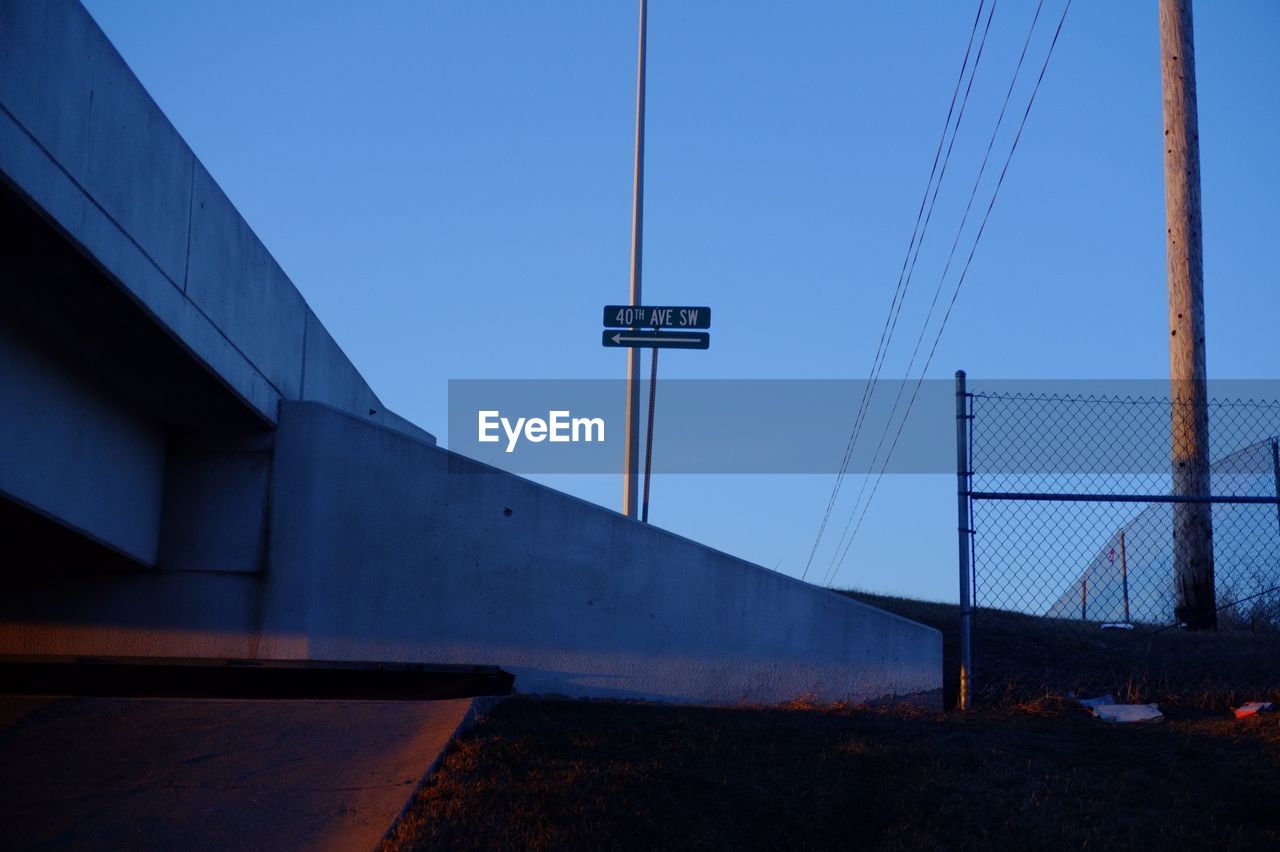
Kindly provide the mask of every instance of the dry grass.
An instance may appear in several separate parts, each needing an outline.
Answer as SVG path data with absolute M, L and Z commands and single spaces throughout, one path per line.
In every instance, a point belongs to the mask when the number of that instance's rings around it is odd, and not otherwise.
M 1006 632 L 989 631 L 984 657 L 990 688 L 986 706 L 970 713 L 933 714 L 901 709 L 816 708 L 800 702 L 781 708 L 701 708 L 626 702 L 509 699 L 457 744 L 395 831 L 389 849 L 521 848 L 527 849 L 809 848 L 856 849 L 982 848 L 1104 848 L 1109 849 L 1280 848 L 1280 713 L 1237 721 L 1218 709 L 1226 698 L 1213 689 L 1222 646 L 1175 642 L 1161 653 L 1208 666 L 1201 671 L 1131 670 L 1134 694 L 1144 699 L 1168 690 L 1167 722 L 1145 726 L 1113 726 L 1095 721 L 1064 696 L 1067 684 L 1108 683 L 1118 670 L 1114 661 L 1086 669 L 1047 665 L 1022 646 L 1079 640 L 1056 636 L 1054 625 L 1012 619 Z M 947 618 L 946 605 L 876 599 L 875 603 L 924 621 Z
M 1005 611 L 981 609 L 976 612 L 973 652 L 977 704 L 989 708 L 1008 707 L 1050 696 L 1085 696 L 1113 693 L 1119 701 L 1138 703 L 1159 702 L 1162 706 L 1220 710 L 1251 700 L 1280 700 L 1280 634 L 1206 634 L 1139 626 L 1135 631 L 1105 631 L 1081 626 L 1078 622 L 1039 618 Z M 942 630 L 944 642 L 944 692 L 947 707 L 954 707 L 957 690 L 959 623 L 958 606 L 849 591 L 850 596 Z

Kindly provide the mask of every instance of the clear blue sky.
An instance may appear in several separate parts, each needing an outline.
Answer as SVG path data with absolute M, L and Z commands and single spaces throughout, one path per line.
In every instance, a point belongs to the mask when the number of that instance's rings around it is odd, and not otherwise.
M 466 378 L 612 378 L 624 374 L 624 355 L 599 345 L 599 306 L 625 300 L 628 279 L 636 13 L 630 0 L 442 2 L 206 2 L 87 0 L 89 10 L 387 405 L 445 439 L 447 380 Z M 713 348 L 662 359 L 664 378 L 866 378 L 904 253 L 978 2 L 753 2 L 650 0 L 645 302 L 713 306 Z M 1158 33 L 1155 1 L 1076 0 L 974 263 L 928 375 L 1000 378 L 1157 378 L 1168 374 Z M 1280 229 L 1280 3 L 1270 0 L 1200 1 L 1196 8 L 1209 370 L 1217 378 L 1275 378 L 1280 290 L 1275 255 Z M 653 522 L 772 568 L 801 572 L 834 476 L 666 476 L 654 483 Z M 955 597 L 953 476 L 887 477 L 836 584 L 941 599 Z M 1030 0 L 1000 2 L 955 152 L 884 375 L 901 377 L 1036 5 Z M 540 478 L 611 508 L 618 507 L 621 477 Z M 1032 44 L 1027 73 L 1037 71 L 1063 0 L 1046 0 L 1042 33 Z M 492 334 L 506 316 L 511 335 Z

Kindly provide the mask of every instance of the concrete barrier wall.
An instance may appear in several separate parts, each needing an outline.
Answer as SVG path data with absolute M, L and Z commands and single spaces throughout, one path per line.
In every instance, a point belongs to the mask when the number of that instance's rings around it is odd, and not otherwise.
M 941 640 L 937 631 L 735 558 L 612 512 L 316 404 L 284 403 L 276 442 L 269 577 L 262 653 L 266 656 L 497 664 L 514 673 L 519 691 L 725 703 L 781 701 L 804 696 L 830 701 L 941 694 Z
M 520 692 L 726 704 L 780 702 L 803 697 L 821 701 L 875 701 L 897 697 L 938 708 L 942 682 L 941 637 L 937 631 L 744 561 L 316 403 L 284 403 L 275 437 L 266 564 L 259 573 L 197 570 L 18 572 L 0 602 L 0 649 L 8 653 L 222 657 L 495 664 L 513 673 Z
M 260 574 L 160 570 L 130 571 L 105 570 L 98 564 L 38 571 L 14 570 L 5 576 L 5 594 L 0 597 L 0 653 L 16 655 L 179 657 L 253 659 L 259 657 L 263 580 Z

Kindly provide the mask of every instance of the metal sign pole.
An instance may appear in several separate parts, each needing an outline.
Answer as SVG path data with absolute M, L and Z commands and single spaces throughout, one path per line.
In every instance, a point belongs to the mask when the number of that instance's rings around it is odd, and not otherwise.
M 656 385 L 659 348 L 652 348 L 651 371 L 649 393 L 649 404 L 643 489 L 642 521 L 648 524 L 649 512 L 650 483 L 653 448 L 653 438 L 656 398 Z
M 647 25 L 647 0 L 639 0 L 639 26 L 635 153 L 633 197 L 633 227 L 631 256 L 630 303 L 637 306 L 642 303 L 641 288 L 643 213 L 646 35 Z M 640 460 L 638 440 L 639 416 L 640 350 L 632 348 L 628 354 L 623 513 L 632 518 L 638 517 L 638 479 Z

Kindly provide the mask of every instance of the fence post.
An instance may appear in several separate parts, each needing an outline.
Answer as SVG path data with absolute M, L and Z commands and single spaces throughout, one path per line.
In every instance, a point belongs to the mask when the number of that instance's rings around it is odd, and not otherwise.
M 1120 529 L 1119 536 L 1122 579 L 1123 589 L 1123 611 L 1124 621 L 1126 624 L 1130 623 L 1130 615 L 1129 586 L 1127 572 L 1127 559 L 1125 533 L 1123 529 Z
M 1271 444 L 1273 467 L 1274 494 L 1278 501 L 1276 506 L 1278 523 L 1280 523 L 1280 439 L 1272 438 Z
M 958 701 L 959 710 L 968 710 L 972 702 L 972 676 L 971 643 L 972 614 L 970 580 L 969 541 L 971 534 L 970 502 L 969 439 L 969 417 L 967 408 L 966 375 L 962 369 L 955 373 L 956 389 L 957 490 L 960 611 L 960 671 Z

